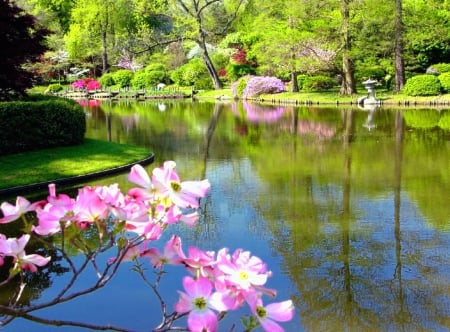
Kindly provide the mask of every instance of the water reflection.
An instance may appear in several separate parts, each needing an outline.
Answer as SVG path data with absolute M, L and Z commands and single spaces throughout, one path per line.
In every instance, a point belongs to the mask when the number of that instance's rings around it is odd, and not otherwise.
M 450 330 L 450 210 L 448 196 L 450 191 L 449 130 L 443 130 L 449 111 L 378 108 L 372 111 L 348 107 L 344 108 L 264 106 L 247 103 L 149 102 L 139 103 L 107 103 L 86 109 L 89 137 L 144 146 L 155 152 L 155 166 L 168 159 L 176 160 L 184 178 L 208 178 L 212 184 L 212 192 L 202 203 L 202 222 L 191 231 L 180 228 L 186 245 L 195 244 L 203 248 L 215 250 L 223 247 L 248 249 L 266 261 L 275 274 L 270 286 L 279 289 L 279 298 L 292 297 L 298 309 L 298 316 L 288 327 L 287 331 L 339 331 L 344 330 L 389 331 Z M 153 318 L 140 322 L 127 318 L 127 310 L 133 310 L 131 316 L 148 315 L 148 298 L 133 298 L 133 309 L 111 308 L 111 321 L 138 331 L 148 330 Z M 127 273 L 109 293 L 130 287 Z M 180 284 L 175 277 L 166 296 Z

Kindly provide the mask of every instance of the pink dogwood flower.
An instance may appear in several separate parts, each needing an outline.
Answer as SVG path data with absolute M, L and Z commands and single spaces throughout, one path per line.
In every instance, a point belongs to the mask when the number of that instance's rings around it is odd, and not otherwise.
M 108 213 L 108 208 L 106 204 L 99 196 L 96 191 L 95 187 L 87 186 L 79 190 L 74 206 L 74 211 L 78 222 L 83 222 L 92 223 L 100 220 L 105 219 Z
M 228 249 L 226 248 L 219 250 L 217 268 L 224 274 L 218 278 L 225 286 L 232 285 L 245 292 L 252 290 L 253 287 L 263 286 L 266 282 L 271 273 L 267 271 L 266 266 L 259 257 L 251 256 L 250 251 L 243 251 L 239 249 L 234 252 L 231 257 L 228 253 Z
M 7 238 L 2 234 L 0 234 L 0 256 L 10 256 L 14 258 L 15 268 L 19 268 L 25 270 L 29 270 L 32 272 L 37 272 L 37 266 L 43 266 L 47 264 L 51 259 L 51 257 L 44 257 L 37 254 L 33 254 L 27 255 L 25 251 L 25 247 L 28 242 L 30 238 L 29 234 L 22 235 L 20 238 Z
M 1 211 L 2 209 L 3 216 L 0 220 L 0 224 L 8 223 L 15 220 L 19 218 L 24 214 L 28 212 L 36 210 L 36 208 L 43 204 L 43 201 L 36 202 L 32 204 L 26 199 L 24 197 L 18 196 L 16 199 L 16 203 L 17 204 L 13 205 L 7 202 L 3 202 L 0 206 Z
M 146 257 L 150 259 L 151 264 L 155 267 L 160 268 L 164 264 L 180 264 L 185 257 L 185 256 L 182 250 L 181 242 L 181 238 L 175 235 L 166 243 L 162 254 L 157 248 L 150 248 L 145 250 L 141 253 L 141 257 Z
M 182 182 L 175 170 L 176 164 L 174 161 L 165 161 L 163 167 L 153 169 L 152 175 L 152 181 L 155 189 L 164 197 L 170 198 L 175 205 L 184 208 L 198 208 L 199 204 L 198 199 L 206 195 L 210 188 L 210 184 L 208 180 L 196 181 L 186 181 Z
M 252 293 L 247 299 L 249 305 L 251 310 L 258 320 L 264 330 L 268 332 L 284 332 L 284 329 L 276 322 L 284 322 L 288 321 L 292 319 L 294 314 L 294 308 L 293 304 L 291 300 L 286 300 L 286 301 L 268 304 L 267 306 L 263 306 L 262 300 L 258 293 Z
M 222 311 L 227 310 L 226 305 L 221 302 L 221 296 L 217 292 L 212 294 L 212 285 L 211 281 L 203 277 L 197 279 L 187 276 L 182 279 L 185 292 L 178 291 L 180 296 L 179 300 L 175 305 L 175 310 L 180 314 L 189 312 L 187 322 L 189 330 L 193 332 L 213 332 L 217 330 L 218 321 L 217 314 L 212 310 Z

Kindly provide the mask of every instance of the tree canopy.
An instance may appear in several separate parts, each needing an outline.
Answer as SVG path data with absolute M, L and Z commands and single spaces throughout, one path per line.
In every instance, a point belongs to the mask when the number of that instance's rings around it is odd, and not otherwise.
M 0 50 L 0 100 L 8 99 L 15 95 L 24 94 L 26 90 L 32 86 L 34 77 L 33 73 L 25 68 L 24 66 L 33 62 L 37 61 L 47 48 L 43 43 L 49 32 L 46 28 L 40 27 L 37 23 L 35 17 L 26 13 L 12 2 L 8 0 L 0 0 L 0 43 L 2 46 Z
M 124 0 L 92 1 L 52 0 L 20 0 L 19 4 L 38 17 L 39 21 L 51 28 L 54 34 L 48 41 L 53 52 L 67 52 L 71 66 L 88 68 L 97 73 L 116 70 L 121 59 L 126 58 L 144 67 L 154 62 L 164 64 L 171 72 L 192 60 L 193 54 L 203 60 L 204 70 L 214 88 L 219 88 L 246 74 L 272 75 L 292 83 L 292 91 L 299 90 L 296 79 L 300 75 L 325 75 L 334 79 L 341 85 L 341 94 L 353 94 L 360 83 L 370 77 L 383 82 L 387 88 L 401 90 L 406 78 L 417 73 L 423 73 L 433 64 L 450 62 L 449 33 L 446 25 L 450 12 L 446 1 L 402 0 L 382 0 L 375 2 L 368 0 L 347 0 L 337 2 L 333 0 L 173 0 L 166 1 Z

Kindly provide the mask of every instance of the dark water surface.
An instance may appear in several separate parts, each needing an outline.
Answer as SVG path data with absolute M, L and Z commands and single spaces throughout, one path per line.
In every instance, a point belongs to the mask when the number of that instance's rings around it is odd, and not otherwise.
M 278 290 L 277 302 L 291 298 L 296 306 L 296 317 L 284 327 L 289 331 L 450 331 L 450 132 L 439 127 L 439 122 L 449 118 L 449 110 L 379 109 L 373 112 L 350 107 L 274 107 L 247 104 L 171 101 L 132 103 L 104 103 L 99 107 L 86 107 L 88 137 L 144 146 L 155 153 L 155 163 L 147 167 L 149 171 L 166 160 L 175 160 L 181 179 L 210 179 L 212 191 L 202 202 L 201 221 L 192 229 L 178 227 L 173 230 L 182 236 L 184 250 L 192 244 L 206 250 L 218 250 L 223 247 L 248 250 L 265 261 L 274 273 L 267 286 Z M 115 280 L 97 293 L 34 314 L 50 318 L 120 326 L 136 331 L 150 331 L 159 321 L 159 308 L 153 296 L 129 265 L 124 264 Z M 176 268 L 163 279 L 162 288 L 170 309 L 177 298 L 184 271 Z M 18 318 L 5 327 L 4 331 L 79 331 L 79 328 L 54 328 Z M 67 281 L 62 274 L 51 278 L 30 301 L 37 302 L 51 298 Z M 244 329 L 232 314 L 224 320 L 221 331 L 227 331 L 233 322 L 237 323 L 236 332 Z M 124 175 L 91 183 L 119 182 L 122 188 L 127 188 Z M 87 274 L 82 276 L 80 283 L 94 276 Z

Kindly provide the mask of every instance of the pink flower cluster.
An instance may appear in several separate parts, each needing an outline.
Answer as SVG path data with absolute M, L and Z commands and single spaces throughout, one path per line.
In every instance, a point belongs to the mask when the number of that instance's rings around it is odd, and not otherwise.
M 97 90 L 101 88 L 101 84 L 96 80 L 95 80 L 88 78 L 84 78 L 86 79 L 81 79 L 76 81 L 72 83 L 72 88 L 75 90 L 85 90 L 85 89 L 89 91 L 93 90 Z
M 147 257 L 155 267 L 160 267 L 164 264 L 183 264 L 192 275 L 184 277 L 183 282 L 184 291 L 179 291 L 179 300 L 175 305 L 175 310 L 180 314 L 189 313 L 187 321 L 190 331 L 217 331 L 219 313 L 231 310 L 235 310 L 247 304 L 254 316 L 265 331 L 272 332 L 285 331 L 277 322 L 285 322 L 291 320 L 294 314 L 294 307 L 291 300 L 274 303 L 264 306 L 262 299 L 264 294 L 275 297 L 276 291 L 263 287 L 271 273 L 260 258 L 252 256 L 250 252 L 239 249 L 230 254 L 228 248 L 223 248 L 216 253 L 208 251 L 203 251 L 195 247 L 189 247 L 187 256 L 182 250 L 180 237 L 173 236 L 166 244 L 162 253 L 153 248 L 140 251 L 140 257 Z
M 275 77 L 265 76 L 267 77 L 257 76 L 252 76 L 247 82 L 247 84 L 243 92 L 243 98 L 250 98 L 258 96 L 262 94 L 274 94 L 279 93 L 287 91 L 286 90 L 284 83 L 279 79 Z
M 22 197 L 18 197 L 15 205 L 6 202 L 0 205 L 3 215 L 0 219 L 0 224 L 9 223 L 31 212 L 35 213 L 37 221 L 30 230 L 37 236 L 53 235 L 68 227 L 77 227 L 82 231 L 94 225 L 99 229 L 99 236 L 111 229 L 116 229 L 111 234 L 124 234 L 128 245 L 121 246 L 122 252 L 121 261 L 134 260 L 140 258 L 148 259 L 154 267 L 159 268 L 166 264 L 182 264 L 192 274 L 183 279 L 184 291 L 179 291 L 180 299 L 175 305 L 175 311 L 181 315 L 188 314 L 188 328 L 192 331 L 217 331 L 219 312 L 237 309 L 246 303 L 262 327 L 267 331 L 284 331 L 278 323 L 290 320 L 294 313 L 294 308 L 291 300 L 264 306 L 262 300 L 263 294 L 275 296 L 276 291 L 263 287 L 271 273 L 261 259 L 240 249 L 231 254 L 226 247 L 216 253 L 203 251 L 195 247 L 189 247 L 187 255 L 183 252 L 180 238 L 174 235 L 166 244 L 162 253 L 157 249 L 148 247 L 149 242 L 158 240 L 170 224 L 181 222 L 191 226 L 198 220 L 199 199 L 203 197 L 209 192 L 210 184 L 208 180 L 194 181 L 181 181 L 176 171 L 176 162 L 167 160 L 162 166 L 154 169 L 150 175 L 140 164 L 133 166 L 128 176 L 129 182 L 139 185 L 123 193 L 116 184 L 105 186 L 87 186 L 79 189 L 77 197 L 73 198 L 65 194 L 56 194 L 55 185 L 49 185 L 49 194 L 46 200 L 32 203 Z M 37 254 L 27 255 L 24 249 L 31 236 L 27 234 L 19 238 L 8 238 L 0 233 L 0 266 L 5 256 L 12 256 L 16 273 L 26 270 L 36 272 L 38 266 L 44 266 L 50 261 L 50 257 L 43 257 Z M 117 257 L 110 260 L 109 264 L 117 262 Z

